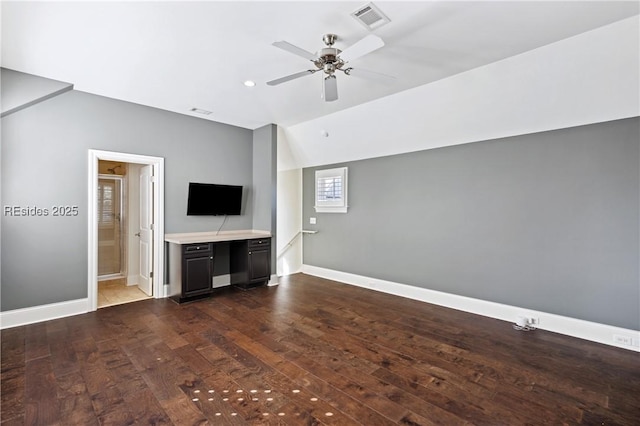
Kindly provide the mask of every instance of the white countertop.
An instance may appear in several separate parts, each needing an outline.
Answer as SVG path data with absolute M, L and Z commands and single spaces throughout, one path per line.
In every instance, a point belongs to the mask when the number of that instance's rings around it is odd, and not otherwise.
M 271 237 L 271 233 L 267 231 L 253 230 L 232 230 L 234 231 L 208 232 L 181 233 L 165 234 L 165 241 L 170 243 L 181 244 L 203 243 L 244 240 L 258 238 L 266 238 Z

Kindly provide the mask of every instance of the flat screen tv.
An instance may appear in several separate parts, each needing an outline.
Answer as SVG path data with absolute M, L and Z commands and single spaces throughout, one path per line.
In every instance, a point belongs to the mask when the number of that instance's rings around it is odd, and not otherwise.
M 187 215 L 199 216 L 206 215 L 241 215 L 242 193 L 242 186 L 199 183 L 190 182 L 189 185 L 187 211 Z

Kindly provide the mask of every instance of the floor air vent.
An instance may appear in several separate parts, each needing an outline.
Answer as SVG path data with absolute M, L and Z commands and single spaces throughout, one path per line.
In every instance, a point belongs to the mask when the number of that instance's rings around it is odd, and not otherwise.
M 351 14 L 354 18 L 368 29 L 373 30 L 391 21 L 389 19 L 384 13 L 381 12 L 379 8 L 372 3 L 369 3 L 359 8 Z

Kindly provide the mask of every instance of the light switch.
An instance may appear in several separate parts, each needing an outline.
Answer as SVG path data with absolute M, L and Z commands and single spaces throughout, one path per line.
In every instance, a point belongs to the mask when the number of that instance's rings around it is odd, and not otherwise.
M 316 218 L 314 217 L 310 217 L 309 222 L 311 225 L 315 225 L 316 223 Z

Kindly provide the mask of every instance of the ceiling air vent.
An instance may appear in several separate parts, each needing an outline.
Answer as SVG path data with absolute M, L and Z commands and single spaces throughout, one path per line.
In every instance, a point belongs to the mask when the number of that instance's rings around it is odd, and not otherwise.
M 354 18 L 368 29 L 373 30 L 391 21 L 385 14 L 381 12 L 379 8 L 372 3 L 368 3 L 350 14 L 354 17 Z

